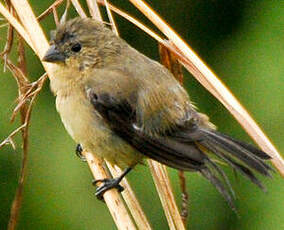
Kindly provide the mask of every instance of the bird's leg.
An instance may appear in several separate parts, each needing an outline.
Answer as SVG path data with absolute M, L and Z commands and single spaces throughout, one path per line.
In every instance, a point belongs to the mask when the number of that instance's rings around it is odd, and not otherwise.
M 84 162 L 86 162 L 86 160 L 85 156 L 83 156 L 82 152 L 83 150 L 81 145 L 79 144 L 77 144 L 75 152 L 78 157 Z
M 119 184 L 124 177 L 130 172 L 132 168 L 128 167 L 119 177 L 113 178 L 108 178 L 96 180 L 93 181 L 93 185 L 95 185 L 99 182 L 100 182 L 104 183 L 99 187 L 96 190 L 95 194 L 97 198 L 98 199 L 103 201 L 103 194 L 110 189 L 115 188 L 119 191 L 117 192 L 121 192 L 125 189 Z

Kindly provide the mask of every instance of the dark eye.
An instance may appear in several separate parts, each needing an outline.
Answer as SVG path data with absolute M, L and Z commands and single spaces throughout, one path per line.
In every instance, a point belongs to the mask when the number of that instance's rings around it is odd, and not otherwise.
M 77 43 L 75 44 L 71 47 L 71 50 L 74 52 L 79 52 L 81 49 L 82 48 L 80 43 Z

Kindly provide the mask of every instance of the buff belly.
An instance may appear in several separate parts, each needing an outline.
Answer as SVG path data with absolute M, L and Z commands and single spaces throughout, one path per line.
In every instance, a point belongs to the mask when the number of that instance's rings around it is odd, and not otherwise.
M 78 95 L 78 90 L 76 94 L 69 93 L 68 96 L 58 94 L 56 100 L 56 107 L 61 117 L 63 124 L 70 135 L 76 142 L 81 144 L 84 149 L 94 154 L 95 155 L 105 159 L 111 163 L 116 165 L 123 169 L 128 167 L 132 167 L 142 161 L 143 155 L 139 153 L 123 140 L 112 132 L 107 126 L 103 119 L 96 112 L 90 102 L 86 99 L 84 94 Z

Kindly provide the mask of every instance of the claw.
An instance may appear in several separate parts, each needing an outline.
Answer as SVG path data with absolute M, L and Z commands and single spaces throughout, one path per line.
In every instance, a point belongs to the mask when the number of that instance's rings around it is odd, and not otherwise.
M 83 151 L 82 146 L 79 144 L 77 144 L 75 152 L 78 157 L 84 162 L 86 162 L 86 160 L 85 155 L 84 157 L 82 153 Z
M 107 179 L 108 178 L 104 179 L 95 180 L 91 183 L 94 185 L 95 185 L 100 182 L 100 183 L 104 183 L 96 189 L 95 195 L 99 200 L 104 201 L 104 200 L 103 196 L 105 192 L 113 188 L 115 188 L 119 191 L 117 192 L 121 192 L 125 189 L 119 184 L 121 180 L 120 176 L 119 178 Z
M 109 178 L 93 180 L 92 184 L 95 185 L 99 182 L 103 184 L 97 188 L 95 194 L 97 198 L 98 199 L 102 201 L 104 201 L 104 200 L 103 196 L 105 192 L 113 188 L 115 188 L 119 191 L 117 192 L 121 192 L 125 189 L 119 184 L 125 175 L 131 171 L 131 168 L 127 168 L 119 177 L 115 178 Z

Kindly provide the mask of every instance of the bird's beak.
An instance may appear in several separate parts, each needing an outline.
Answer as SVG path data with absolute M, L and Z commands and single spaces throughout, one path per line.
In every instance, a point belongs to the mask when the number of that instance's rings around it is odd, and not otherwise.
M 56 47 L 55 45 L 51 45 L 49 49 L 47 51 L 45 55 L 42 59 L 42 61 L 54 63 L 59 62 L 64 62 L 66 57 L 65 56 L 65 55 L 60 52 Z

